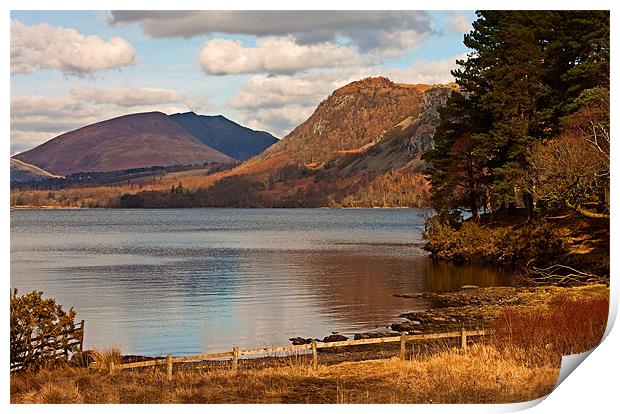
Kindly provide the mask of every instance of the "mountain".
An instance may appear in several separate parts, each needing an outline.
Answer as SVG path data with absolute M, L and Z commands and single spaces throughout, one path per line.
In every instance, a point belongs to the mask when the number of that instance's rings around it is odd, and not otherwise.
M 396 84 L 384 77 L 376 77 L 353 82 L 336 90 L 326 99 L 320 103 L 310 118 L 297 127 L 282 140 L 264 153 L 263 159 L 284 154 L 293 161 L 298 161 L 308 164 L 324 162 L 335 155 L 347 152 L 361 150 L 363 146 L 371 144 L 382 132 L 405 119 L 420 108 L 424 99 L 419 86 Z
M 384 77 L 376 77 L 353 82 L 336 90 L 320 104 L 309 118 L 281 140 L 259 155 L 225 174 L 238 175 L 240 180 L 248 181 L 251 188 L 261 188 L 261 183 L 266 183 L 266 188 L 248 203 L 278 204 L 293 199 L 309 206 L 422 206 L 428 194 L 428 184 L 422 175 L 425 165 L 421 158 L 422 153 L 432 147 L 434 130 L 439 122 L 439 110 L 445 103 L 457 85 L 419 85 L 397 84 Z M 224 185 L 219 185 L 219 192 L 223 191 Z
M 38 166 L 54 174 L 67 175 L 79 172 L 103 172 L 155 166 L 167 166 L 212 163 L 227 163 L 254 156 L 275 142 L 276 138 L 265 132 L 251 130 L 220 116 L 200 116 L 193 113 L 177 114 L 169 116 L 160 112 L 131 114 L 100 122 L 60 135 L 30 150 L 13 156 L 13 158 Z
M 10 158 L 10 179 L 11 183 L 22 183 L 35 181 L 39 181 L 50 178 L 61 178 L 61 177 L 50 173 L 34 165 L 29 164 L 16 159 Z
M 381 133 L 373 143 L 356 155 L 340 162 L 338 167 L 344 175 L 357 171 L 384 173 L 390 170 L 417 172 L 422 172 L 426 165 L 421 159 L 422 153 L 432 148 L 434 131 L 439 122 L 439 108 L 445 105 L 449 96 L 455 89 L 455 85 L 442 85 L 422 88 L 422 104 L 408 116 L 398 123 Z
M 456 89 L 456 85 L 412 85 L 395 83 L 384 77 L 360 79 L 338 89 L 318 105 L 311 116 L 286 136 L 259 155 L 230 170 L 210 175 L 202 174 L 197 171 L 163 177 L 167 186 L 176 181 L 196 192 L 184 194 L 183 200 L 176 196 L 174 206 L 260 207 L 317 207 L 330 206 L 367 207 L 424 206 L 428 199 L 429 185 L 423 174 L 425 164 L 421 157 L 422 153 L 432 147 L 434 131 L 439 121 L 439 110 Z M 167 206 L 166 196 L 152 192 L 129 198 L 131 206 Z
M 237 160 L 244 160 L 252 157 L 260 153 L 278 141 L 276 137 L 266 132 L 253 130 L 238 124 L 220 115 L 214 116 L 197 115 L 193 112 L 172 114 L 170 118 L 180 125 L 206 145 L 219 151 Z
M 164 166 L 180 164 L 201 164 L 207 162 L 228 162 L 232 159 L 221 152 L 206 146 L 162 112 L 151 112 L 127 115 L 100 122 L 63 134 L 44 143 L 31 150 L 16 155 L 12 158 L 36 165 L 55 174 L 67 175 L 75 172 L 110 171 L 158 165 Z

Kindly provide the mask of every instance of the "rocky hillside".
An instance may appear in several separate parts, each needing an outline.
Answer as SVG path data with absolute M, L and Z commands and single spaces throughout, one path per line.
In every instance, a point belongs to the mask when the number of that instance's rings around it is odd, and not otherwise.
M 61 178 L 59 176 L 52 174 L 36 166 L 12 158 L 10 161 L 10 179 L 11 183 L 24 183 L 44 180 L 50 178 Z
M 425 163 L 421 160 L 421 154 L 432 147 L 434 131 L 439 122 L 439 108 L 444 106 L 453 89 L 451 85 L 430 87 L 422 91 L 422 104 L 406 118 L 382 132 L 374 142 L 356 156 L 350 157 L 340 163 L 339 167 L 344 174 L 350 174 L 359 171 L 382 173 L 396 169 L 414 172 L 422 172 Z
M 333 92 L 328 98 L 321 102 L 310 118 L 297 127 L 280 142 L 265 152 L 261 158 L 267 158 L 277 155 L 285 154 L 292 161 L 300 161 L 306 164 L 321 163 L 340 153 L 358 151 L 378 138 L 382 132 L 412 115 L 417 113 L 424 100 L 419 88 L 414 85 L 396 85 L 385 77 L 365 79 L 351 83 Z

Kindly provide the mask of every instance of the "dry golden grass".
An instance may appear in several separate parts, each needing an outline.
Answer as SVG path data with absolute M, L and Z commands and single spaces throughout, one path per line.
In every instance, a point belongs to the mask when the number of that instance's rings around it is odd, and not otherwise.
M 94 366 L 98 369 L 102 369 L 104 370 L 109 368 L 112 361 L 117 365 L 122 363 L 122 353 L 120 348 L 112 347 L 114 348 L 107 348 L 103 350 L 96 349 L 91 352 L 90 355 L 94 363 Z
M 197 370 L 177 370 L 171 382 L 167 380 L 162 370 L 154 369 L 137 372 L 120 371 L 112 374 L 96 370 L 69 368 L 13 375 L 11 379 L 11 402 L 16 403 L 429 403 L 478 403 L 523 401 L 538 398 L 550 392 L 555 384 L 559 371 L 556 366 L 527 367 L 488 345 L 481 344 L 472 346 L 467 351 L 448 350 L 433 356 L 419 356 L 407 361 L 396 359 L 349 362 L 328 366 L 321 366 L 315 373 L 307 364 L 293 363 L 282 366 L 246 371 L 216 370 L 208 372 Z

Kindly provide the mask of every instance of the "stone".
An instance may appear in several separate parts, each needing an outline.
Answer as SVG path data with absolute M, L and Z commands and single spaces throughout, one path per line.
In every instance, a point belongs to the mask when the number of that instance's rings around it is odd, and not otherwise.
M 343 335 L 337 334 L 332 334 L 323 338 L 323 342 L 332 342 L 345 341 L 349 339 L 349 338 Z
M 290 340 L 292 343 L 292 345 L 302 345 L 307 343 L 305 338 L 299 337 L 295 337 L 293 338 L 289 338 L 289 342 Z
M 415 324 L 410 323 L 412 322 L 406 321 L 408 322 L 394 323 L 389 327 L 394 331 L 401 332 L 403 332 L 408 331 L 414 329 Z
M 459 289 L 463 290 L 478 289 L 479 289 L 479 286 L 475 285 L 464 285 Z

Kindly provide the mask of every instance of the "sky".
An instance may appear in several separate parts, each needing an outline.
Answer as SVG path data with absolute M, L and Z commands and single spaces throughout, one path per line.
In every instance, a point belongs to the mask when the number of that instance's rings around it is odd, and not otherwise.
M 250 128 L 268 131 L 280 139 L 309 117 L 318 104 L 337 88 L 355 80 L 380 75 L 401 83 L 447 83 L 454 80 L 449 71 L 455 68 L 455 60 L 467 56 L 462 36 L 469 31 L 476 14 L 472 11 L 124 11 L 11 11 L 11 154 L 27 150 L 63 133 L 89 124 L 129 113 L 159 111 L 169 114 L 190 111 L 207 115 L 220 114 Z

